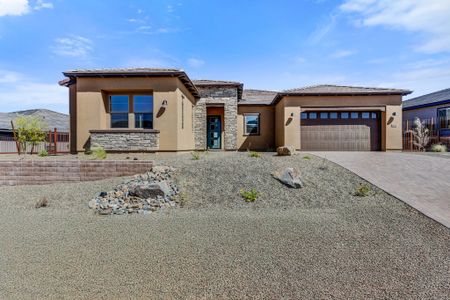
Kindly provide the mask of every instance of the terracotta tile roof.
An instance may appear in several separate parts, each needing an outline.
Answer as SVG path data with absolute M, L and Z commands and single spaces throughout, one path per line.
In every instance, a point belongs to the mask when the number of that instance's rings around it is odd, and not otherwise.
M 244 89 L 242 99 L 238 104 L 241 105 L 270 105 L 277 94 L 279 92 L 275 91 L 264 90 L 250 89 Z
M 450 88 L 438 91 L 428 94 L 417 97 L 407 100 L 403 101 L 403 109 L 407 109 L 406 110 L 415 108 L 431 106 L 448 103 L 450 103 Z

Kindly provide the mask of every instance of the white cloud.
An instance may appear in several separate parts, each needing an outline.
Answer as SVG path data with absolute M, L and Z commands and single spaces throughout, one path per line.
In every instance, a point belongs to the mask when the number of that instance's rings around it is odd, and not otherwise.
M 28 0 L 0 0 L 0 17 L 9 15 L 12 16 L 20 16 L 26 14 L 31 11 L 30 10 Z
M 357 51 L 349 50 L 339 50 L 335 52 L 329 57 L 334 58 L 343 58 L 351 56 L 357 53 L 355 52 Z
M 427 53 L 433 53 L 450 51 L 450 1 L 446 0 L 347 0 L 339 7 L 342 11 L 356 14 L 359 20 L 356 21 L 364 26 L 386 26 L 390 28 L 404 30 L 411 32 L 421 33 L 423 37 L 423 43 L 416 46 L 416 50 Z
M 198 68 L 204 65 L 206 63 L 203 60 L 195 58 L 189 58 L 187 62 L 189 66 L 194 68 Z
M 66 37 L 55 39 L 55 44 L 52 48 L 54 53 L 58 55 L 63 56 L 82 58 L 87 58 L 92 51 L 93 50 L 92 46 L 93 44 L 91 40 L 87 38 L 75 35 L 71 35 Z
M 0 0 L 0 16 L 19 16 L 24 15 L 31 12 L 32 10 L 51 9 L 53 8 L 53 4 L 50 2 L 46 2 L 43 0 L 37 0 L 32 7 L 29 0 Z
M 45 2 L 42 0 L 37 0 L 35 5 L 34 8 L 35 10 L 46 9 L 53 9 L 53 3 L 49 2 Z
M 24 75 L 18 72 L 6 70 L 0 70 L 0 100 L 2 111 L 9 111 L 33 108 L 52 108 L 60 111 L 64 111 L 67 109 L 68 99 L 68 93 L 67 88 L 59 86 L 57 82 L 48 83 L 36 81 L 34 77 Z
M 335 15 L 331 15 L 326 21 L 318 26 L 313 33 L 309 36 L 308 41 L 310 44 L 314 45 L 320 42 L 327 35 L 333 30 L 336 24 L 336 17 Z

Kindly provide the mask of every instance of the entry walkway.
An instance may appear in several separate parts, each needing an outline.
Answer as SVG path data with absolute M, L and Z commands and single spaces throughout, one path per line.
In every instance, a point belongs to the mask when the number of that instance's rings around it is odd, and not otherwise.
M 443 157 L 427 155 L 407 153 L 375 152 L 309 152 L 312 154 L 325 158 L 342 166 L 382 189 L 413 207 L 429 217 L 449 228 L 450 228 L 450 159 Z

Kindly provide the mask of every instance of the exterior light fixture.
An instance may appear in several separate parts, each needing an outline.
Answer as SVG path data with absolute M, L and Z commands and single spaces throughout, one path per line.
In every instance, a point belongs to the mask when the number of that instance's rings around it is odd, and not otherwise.
M 394 112 L 393 111 L 392 116 L 396 116 L 396 112 Z
M 294 113 L 292 111 L 290 115 L 292 117 L 294 117 Z
M 161 107 L 162 106 L 164 108 L 166 108 L 168 104 L 167 100 L 163 100 L 162 103 Z

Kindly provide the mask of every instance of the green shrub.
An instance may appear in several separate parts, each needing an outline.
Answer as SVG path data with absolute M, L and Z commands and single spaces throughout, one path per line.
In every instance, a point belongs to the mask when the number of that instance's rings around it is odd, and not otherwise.
M 355 191 L 355 196 L 361 197 L 365 197 L 368 196 L 371 190 L 370 186 L 366 184 L 359 184 Z
M 93 149 L 92 150 L 92 154 L 98 159 L 102 159 L 100 160 L 106 159 L 107 155 L 107 154 L 103 147 L 100 146 Z
M 434 152 L 447 152 L 447 148 L 446 145 L 438 144 L 433 144 L 431 147 L 431 151 Z
M 240 192 L 241 197 L 247 202 L 253 202 L 259 198 L 260 195 L 261 194 L 254 189 L 248 190 L 241 189 Z
M 45 149 L 43 149 L 39 151 L 38 156 L 43 157 L 49 156 L 48 155 L 48 151 Z
M 200 158 L 200 153 L 197 151 L 192 151 L 191 154 L 193 160 L 199 160 Z
M 255 151 L 249 151 L 249 157 L 260 158 L 261 156 L 261 154 Z
M 312 158 L 310 156 L 306 155 L 302 158 L 306 160 L 310 160 Z

